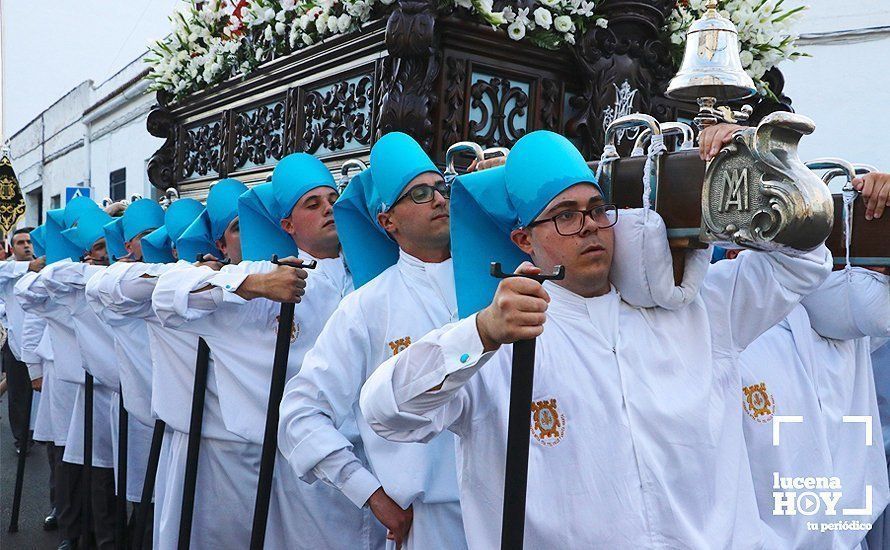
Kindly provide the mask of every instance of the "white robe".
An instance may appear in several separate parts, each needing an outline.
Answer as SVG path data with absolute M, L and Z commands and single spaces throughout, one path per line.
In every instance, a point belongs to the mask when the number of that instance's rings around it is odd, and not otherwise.
M 45 267 L 36 278 L 25 280 L 15 289 L 23 307 L 46 319 L 51 332 L 55 371 L 59 379 L 78 385 L 67 431 L 64 461 L 75 464 L 83 464 L 84 391 L 84 370 L 90 371 L 90 367 L 85 364 L 76 336 L 71 312 L 78 307 L 77 293 L 75 286 L 61 281 L 67 280 L 84 282 L 81 270 L 84 265 L 62 260 Z M 110 414 L 112 392 L 97 376 L 94 382 L 92 464 L 98 467 L 113 468 L 113 450 Z M 70 271 L 57 280 L 59 269 Z
M 93 266 L 80 263 L 62 263 L 55 269 L 53 277 L 47 281 L 47 287 L 51 295 L 58 294 L 72 297 L 68 305 L 74 327 L 78 346 L 85 366 L 103 386 L 95 386 L 94 396 L 102 395 L 103 405 L 96 402 L 94 416 L 100 413 L 100 407 L 108 407 L 102 410 L 109 424 L 111 443 L 112 466 L 115 470 L 115 482 L 117 483 L 119 440 L 119 417 L 120 391 L 124 369 L 115 351 L 115 338 L 110 326 L 88 305 L 85 290 L 90 280 L 108 268 L 101 266 Z M 140 501 L 150 446 L 152 427 L 141 423 L 135 415 L 128 415 L 126 499 L 132 502 Z
M 378 365 L 430 331 L 455 320 L 457 313 L 451 260 L 429 265 L 401 251 L 398 262 L 341 302 L 305 359 L 300 373 L 287 384 L 281 407 L 279 447 L 296 473 L 305 480 L 319 478 L 343 492 L 357 506 L 362 506 L 379 486 L 403 508 L 414 505 L 413 523 L 407 543 L 408 548 L 461 548 L 466 546 L 456 477 L 455 436 L 449 433 L 443 434 L 426 445 L 388 442 L 373 433 L 359 411 L 358 398 L 362 385 Z
M 226 447 L 227 475 L 235 471 L 244 482 L 232 487 L 226 495 L 229 505 L 218 510 L 217 521 L 224 518 L 233 532 L 227 541 L 229 545 L 246 546 L 249 540 L 254 505 L 276 335 L 279 304 L 262 299 L 246 302 L 233 293 L 249 273 L 267 271 L 273 267 L 269 262 L 244 262 L 237 266 L 227 266 L 220 273 L 204 268 L 181 269 L 161 276 L 153 297 L 154 309 L 164 324 L 202 337 L 211 349 L 224 422 L 228 430 L 250 442 Z M 266 548 L 368 548 L 373 537 L 370 513 L 352 508 L 336 491 L 319 484 L 310 486 L 300 483 L 280 460 L 274 472 L 272 498 L 266 534 Z M 319 260 L 319 267 L 310 274 L 304 299 L 295 308 L 295 338 L 289 354 L 289 375 L 295 374 L 306 351 L 344 293 L 352 289 L 341 259 Z M 202 460 L 198 468 L 222 472 L 221 464 Z M 173 442 L 171 453 L 184 453 L 185 441 Z M 209 284 L 215 288 L 205 292 L 193 292 Z
M 163 420 L 167 425 L 161 450 L 155 486 L 154 548 L 177 549 L 183 483 L 186 465 L 187 436 L 189 428 L 198 339 L 194 335 L 163 327 L 152 309 L 151 297 L 160 275 L 172 270 L 191 266 L 186 261 L 172 264 L 118 263 L 107 269 L 96 283 L 96 298 L 114 314 L 145 321 L 148 332 L 151 354 L 151 409 L 153 417 Z M 248 483 L 227 460 L 229 447 L 245 443 L 243 439 L 227 431 L 223 425 L 211 356 L 205 399 L 200 456 L 200 464 L 207 462 L 222 464 L 213 471 L 201 466 L 197 480 L 191 539 L 193 548 L 204 544 L 224 547 L 233 533 L 232 526 L 221 521 L 215 506 L 227 506 L 228 500 L 216 501 L 221 492 Z
M 827 523 L 857 520 L 870 523 L 887 502 L 888 485 L 886 469 L 880 461 L 880 452 L 852 442 L 844 457 L 838 454 L 841 444 L 837 439 L 837 430 L 850 430 L 860 435 L 861 425 L 842 423 L 842 419 L 830 416 L 867 413 L 876 425 L 879 421 L 877 404 L 871 384 L 872 375 L 867 353 L 856 352 L 860 348 L 868 349 L 868 339 L 844 342 L 826 339 L 812 329 L 807 310 L 800 304 L 784 320 L 754 341 L 740 356 L 742 382 L 740 396 L 742 400 L 744 433 L 761 517 L 771 530 L 773 547 L 793 549 L 830 549 L 839 546 L 850 547 L 866 536 L 864 531 L 825 531 L 808 529 L 807 522 Z M 814 513 L 776 514 L 774 492 L 786 492 L 781 488 L 775 489 L 774 474 L 789 478 L 838 476 L 844 492 L 862 495 L 853 485 L 863 478 L 850 479 L 847 473 L 850 468 L 866 471 L 865 477 L 875 488 L 873 495 L 874 514 L 845 517 L 842 513 L 846 501 L 851 508 L 861 508 L 864 502 L 854 506 L 852 495 L 835 505 L 832 514 L 823 503 Z M 844 272 L 833 272 L 824 286 L 815 292 L 836 294 L 820 302 L 826 306 L 843 299 L 847 291 L 855 292 L 854 283 L 837 285 L 834 280 L 847 281 Z M 781 424 L 779 446 L 773 443 L 775 415 L 803 417 L 801 423 Z M 890 315 L 890 312 L 857 311 L 857 315 Z M 880 468 L 866 466 L 874 459 Z
M 154 423 L 151 413 L 151 359 L 148 332 L 144 321 L 121 315 L 106 307 L 99 297 L 99 284 L 111 267 L 97 271 L 87 282 L 84 291 L 87 303 L 98 320 L 104 323 L 107 330 L 113 337 L 113 349 L 118 368 L 123 402 L 127 413 L 127 500 L 140 503 L 150 450 Z M 120 401 L 112 403 L 112 435 L 116 445 L 119 440 L 119 423 L 114 421 L 120 413 Z M 115 453 L 116 469 L 120 457 Z
M 40 441 L 52 441 L 55 445 L 65 447 L 79 384 L 83 384 L 83 374 L 78 353 L 67 353 L 55 361 L 55 351 L 58 346 L 53 342 L 53 334 L 71 327 L 62 327 L 60 322 L 46 312 L 56 307 L 57 314 L 61 312 L 61 306 L 55 305 L 49 300 L 44 289 L 37 293 L 33 289 L 42 288 L 42 282 L 38 281 L 38 273 L 32 273 L 22 277 L 15 285 L 15 294 L 27 316 L 32 316 L 43 321 L 44 331 L 38 334 L 39 322 L 29 323 L 23 335 L 22 345 L 23 355 L 32 360 L 43 359 L 43 399 L 38 409 L 34 437 Z M 65 334 L 58 336 L 61 341 L 65 341 Z M 74 340 L 73 329 L 69 336 Z M 71 380 L 78 377 L 77 383 Z
M 537 338 L 525 532 L 525 544 L 530 548 L 761 548 L 765 542 L 753 492 L 740 418 L 738 355 L 749 343 L 788 314 L 801 297 L 815 289 L 829 273 L 831 256 L 824 247 L 798 258 L 781 254 L 743 253 L 738 260 L 711 266 L 698 297 L 687 307 L 677 310 L 631 308 L 614 292 L 586 299 L 548 281 L 544 286 L 551 299 L 542 336 Z M 495 549 L 500 541 L 512 345 L 484 354 L 474 316 L 433 332 L 379 367 L 362 389 L 361 410 L 376 432 L 395 441 L 426 441 L 448 428 L 461 436 L 461 503 L 470 548 Z
M 876 389 L 879 407 L 888 469 L 888 476 L 890 476 L 890 343 L 886 341 L 874 342 L 872 358 Z M 872 529 L 867 536 L 867 541 L 870 549 L 883 549 L 890 546 L 890 512 L 886 510 L 875 522 Z
M 42 387 L 37 409 L 31 411 L 34 418 L 34 440 L 50 442 L 63 447 L 67 439 L 67 433 L 77 390 L 77 385 L 58 378 L 54 365 L 50 329 L 45 319 L 30 311 L 25 311 L 21 343 L 22 358 L 32 373 L 32 379 L 42 376 Z M 32 279 L 36 279 L 37 273 L 31 272 L 22 277 L 16 285 L 16 300 L 19 300 L 18 293 L 19 284 L 26 288 Z M 34 370 L 39 370 L 39 374 L 35 376 Z
M 0 263 L 0 299 L 5 304 L 4 325 L 7 330 L 7 339 L 11 350 L 16 359 L 21 360 L 21 342 L 24 317 L 24 312 L 19 302 L 14 295 L 14 287 L 17 281 L 29 271 L 29 261 L 8 260 Z
M 26 363 L 32 380 L 41 376 L 41 363 L 29 363 L 22 358 L 21 346 L 22 342 L 22 335 L 25 329 L 26 316 L 19 302 L 14 295 L 14 287 L 17 281 L 28 273 L 29 261 L 18 261 L 12 260 L 0 262 L 0 299 L 4 304 L 4 313 L 1 318 L 7 331 L 7 340 L 11 351 L 15 358 Z M 33 392 L 30 421 L 30 429 L 35 429 L 41 395 L 40 392 Z

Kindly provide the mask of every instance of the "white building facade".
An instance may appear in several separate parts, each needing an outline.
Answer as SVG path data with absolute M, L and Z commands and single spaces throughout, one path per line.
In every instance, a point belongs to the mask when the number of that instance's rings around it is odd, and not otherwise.
M 43 222 L 46 210 L 65 206 L 66 187 L 80 186 L 90 189 L 90 195 L 97 203 L 108 197 L 118 201 L 136 194 L 146 197 L 155 197 L 159 194 L 147 180 L 146 162 L 164 141 L 149 135 L 146 129 L 146 118 L 155 100 L 154 93 L 147 93 L 146 68 L 141 58 L 126 66 L 109 79 L 97 86 L 87 80 L 70 91 L 12 136 L 9 143 L 13 165 L 26 200 L 26 214 L 20 225 L 35 226 Z
M 795 111 L 814 119 L 817 132 L 800 140 L 800 153 L 803 160 L 827 156 L 841 157 L 852 162 L 872 164 L 884 172 L 890 172 L 890 145 L 887 140 L 887 131 L 890 126 L 890 0 L 849 0 L 842 2 L 823 0 L 804 0 L 811 7 L 800 24 L 801 44 L 811 56 L 779 65 L 786 79 L 785 93 L 792 99 Z

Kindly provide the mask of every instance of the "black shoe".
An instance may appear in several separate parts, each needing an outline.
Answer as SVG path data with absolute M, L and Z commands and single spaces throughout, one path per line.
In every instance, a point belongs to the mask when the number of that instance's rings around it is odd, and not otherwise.
M 53 508 L 49 515 L 44 519 L 43 526 L 44 531 L 53 531 L 58 529 L 58 525 L 57 512 L 55 508 Z
M 61 542 L 57 549 L 58 550 L 76 550 L 78 545 L 76 539 L 69 539 Z

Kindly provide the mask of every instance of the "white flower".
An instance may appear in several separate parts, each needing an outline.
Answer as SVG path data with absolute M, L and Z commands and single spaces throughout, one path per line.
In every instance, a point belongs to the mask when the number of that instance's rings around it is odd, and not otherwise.
M 574 24 L 569 16 L 565 15 L 561 15 L 556 17 L 553 21 L 554 29 L 559 32 L 566 33 L 574 29 Z
M 515 22 L 524 26 L 529 26 L 530 22 L 528 16 L 529 12 L 529 8 L 519 8 L 519 9 L 515 17 Z
M 472 8 L 472 4 L 471 0 L 454 0 L 455 5 L 459 7 L 467 9 L 471 9 Z
M 352 23 L 352 18 L 348 13 L 344 13 L 340 15 L 337 21 L 338 29 L 340 33 L 345 33 L 350 27 Z
M 544 5 L 552 8 L 557 6 L 559 4 L 561 0 L 541 0 L 541 3 Z
M 478 0 L 479 4 L 479 11 L 483 14 L 491 14 L 493 7 L 493 0 Z
M 281 22 L 277 22 L 275 25 L 275 32 L 280 35 L 284 34 L 286 30 L 286 26 L 285 23 Z
M 387 5 L 393 4 L 392 3 L 396 0 L 379 0 L 382 4 Z
M 303 42 L 307 45 L 312 45 L 314 42 L 313 38 L 308 34 L 303 34 L 302 37 Z
M 325 13 L 321 13 L 315 20 L 316 31 L 320 34 L 324 34 L 327 29 L 329 16 Z
M 310 17 L 306 14 L 300 16 L 299 21 L 299 28 L 302 30 L 306 30 L 308 26 L 311 21 Z
M 524 38 L 526 34 L 526 28 L 522 23 L 517 20 L 512 23 L 507 27 L 507 31 L 509 38 L 513 39 L 518 41 Z
M 266 9 L 264 13 L 263 14 L 263 19 L 266 21 L 270 21 L 274 19 L 276 14 L 274 9 L 270 7 L 270 8 Z
M 566 43 L 573 45 L 575 44 L 575 38 L 574 34 L 570 33 L 566 33 L 563 37 Z
M 337 17 L 328 17 L 327 24 L 327 28 L 330 33 L 336 33 L 338 29 L 338 21 Z
M 271 26 L 267 26 L 264 31 L 263 35 L 265 40 L 267 41 L 271 41 L 273 36 L 272 28 Z
M 604 18 L 598 18 L 595 23 L 598 27 L 604 28 L 604 29 L 608 27 L 608 20 Z
M 288 11 L 295 9 L 296 5 L 296 0 L 281 0 L 280 3 L 283 10 Z
M 740 53 L 740 59 L 743 67 L 745 68 L 749 67 L 752 63 L 754 58 L 752 53 L 748 50 L 742 50 Z
M 572 9 L 571 12 L 578 15 L 585 17 L 590 17 L 593 13 L 596 6 L 595 2 L 589 2 L 585 0 L 582 0 L 579 6 Z
M 545 29 L 550 29 L 552 22 L 552 15 L 546 8 L 542 7 L 537 7 L 533 13 L 536 24 Z
M 261 61 L 263 56 L 264 51 L 262 47 L 258 48 L 257 48 L 255 56 L 256 61 Z
M 508 24 L 514 21 L 516 17 L 516 14 L 510 6 L 505 6 L 501 12 L 503 18 Z

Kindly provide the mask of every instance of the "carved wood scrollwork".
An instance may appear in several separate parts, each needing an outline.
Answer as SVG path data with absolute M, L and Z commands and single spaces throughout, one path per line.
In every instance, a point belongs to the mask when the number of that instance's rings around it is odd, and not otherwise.
M 497 77 L 479 79 L 472 86 L 470 92 L 470 106 L 478 111 L 479 120 L 470 120 L 468 124 L 469 139 L 485 147 L 503 146 L 510 147 L 527 132 L 527 128 L 518 124 L 518 120 L 526 121 L 529 98 L 527 93 L 508 79 Z
M 148 132 L 153 136 L 165 139 L 164 143 L 153 155 L 148 162 L 147 171 L 149 180 L 156 188 L 164 190 L 175 185 L 174 171 L 175 153 L 174 119 L 170 112 L 163 106 L 155 105 L 149 113 L 146 122 Z
M 373 78 L 369 75 L 364 75 L 358 78 L 336 83 L 325 90 L 314 90 L 307 93 L 304 102 L 304 129 L 302 138 L 304 150 L 309 153 L 315 153 L 322 148 L 331 151 L 347 149 L 351 143 L 369 145 L 371 138 L 371 107 L 374 95 Z
M 217 119 L 189 128 L 185 128 L 181 133 L 181 140 L 180 145 L 183 157 L 182 170 L 180 175 L 181 179 L 187 179 L 194 176 L 206 176 L 220 173 L 223 126 L 223 122 Z
M 379 104 L 376 135 L 380 136 L 391 131 L 401 131 L 413 136 L 428 152 L 433 152 L 433 126 L 432 114 L 436 107 L 438 98 L 434 90 L 434 84 L 439 73 L 441 55 L 436 44 L 435 27 L 435 3 L 431 0 L 401 0 L 388 18 L 385 39 L 389 55 L 382 60 L 379 79 L 380 85 L 378 96 Z
M 540 128 L 546 130 L 557 132 L 559 131 L 560 117 L 560 112 L 562 100 L 562 95 L 559 83 L 553 80 L 547 79 L 541 81 L 540 95 L 541 99 L 539 112 L 540 116 Z
M 467 64 L 465 60 L 452 57 L 446 59 L 446 69 L 445 73 L 446 83 L 445 95 L 443 103 L 444 111 L 442 125 L 442 149 L 445 150 L 452 145 L 464 139 L 463 136 L 465 119 L 466 85 L 466 78 Z
M 284 156 L 285 150 L 284 130 L 285 122 L 285 104 L 284 99 L 248 110 L 235 113 L 233 122 L 234 146 L 232 153 L 233 165 L 234 170 L 245 167 L 249 163 L 256 166 L 263 166 L 273 160 L 279 160 Z

